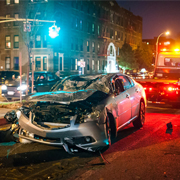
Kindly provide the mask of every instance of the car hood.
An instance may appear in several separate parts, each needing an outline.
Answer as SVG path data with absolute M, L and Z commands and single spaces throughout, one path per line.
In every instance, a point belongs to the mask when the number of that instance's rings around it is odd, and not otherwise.
M 67 91 L 63 91 L 47 92 L 41 92 L 29 95 L 26 98 L 27 101 L 32 102 L 43 101 L 56 102 L 66 104 L 70 104 L 72 102 L 82 101 L 86 99 L 96 92 L 98 91 L 90 89 L 89 89 L 87 90 L 80 90 L 71 92 Z

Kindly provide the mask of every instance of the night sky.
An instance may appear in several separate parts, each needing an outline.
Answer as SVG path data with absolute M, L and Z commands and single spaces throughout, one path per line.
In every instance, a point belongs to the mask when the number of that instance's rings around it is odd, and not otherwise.
M 180 0 L 172 1 L 150 1 L 146 0 L 140 1 L 131 1 L 127 0 L 125 1 L 117 0 L 118 4 L 128 10 L 130 9 L 130 10 L 133 14 L 141 16 L 143 19 L 143 31 L 142 38 L 145 39 L 152 39 L 167 30 L 169 30 L 171 34 L 170 33 L 169 38 L 176 38 L 178 33 L 180 33 Z

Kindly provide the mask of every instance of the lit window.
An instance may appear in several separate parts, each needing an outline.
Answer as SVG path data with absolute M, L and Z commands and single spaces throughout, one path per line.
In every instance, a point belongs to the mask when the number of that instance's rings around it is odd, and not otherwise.
M 98 53 L 100 50 L 100 46 L 98 42 L 97 49 Z
M 6 4 L 9 5 L 10 4 L 10 0 L 6 0 Z
M 20 36 L 16 35 L 14 37 L 14 48 L 19 48 L 19 37 Z
M 43 57 L 43 70 L 47 70 L 47 57 Z
M 89 52 L 89 41 L 87 41 L 87 52 Z
M 19 4 L 19 0 L 14 0 L 15 5 L 16 4 Z
M 95 44 L 96 43 L 92 42 L 92 52 L 95 52 Z
M 75 70 L 77 70 L 78 64 L 77 59 L 75 59 Z
M 10 70 L 10 57 L 6 57 L 5 62 L 5 68 L 6 70 Z
M 94 60 L 92 60 L 92 70 L 94 70 L 95 69 L 94 64 Z
M 95 31 L 95 26 L 96 25 L 92 24 L 92 33 L 96 32 Z
M 6 42 L 5 47 L 6 49 L 10 49 L 11 47 L 11 42 L 9 34 L 7 37 L 6 35 Z
M 36 35 L 35 42 L 35 48 L 41 48 L 41 36 L 40 35 Z
M 36 57 L 35 60 L 35 71 L 40 71 L 41 69 L 41 57 Z
M 99 59 L 97 62 L 97 69 L 98 71 L 100 67 L 99 64 Z

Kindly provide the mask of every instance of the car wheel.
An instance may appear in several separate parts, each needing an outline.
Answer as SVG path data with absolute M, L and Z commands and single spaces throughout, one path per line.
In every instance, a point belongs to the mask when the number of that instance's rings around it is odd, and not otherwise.
M 109 146 L 111 145 L 111 129 L 110 120 L 108 116 L 107 115 L 106 122 L 106 130 L 107 138 Z
M 137 128 L 141 128 L 143 125 L 145 121 L 145 105 L 143 101 L 140 101 L 139 115 L 137 119 L 134 121 L 133 122 L 134 127 Z

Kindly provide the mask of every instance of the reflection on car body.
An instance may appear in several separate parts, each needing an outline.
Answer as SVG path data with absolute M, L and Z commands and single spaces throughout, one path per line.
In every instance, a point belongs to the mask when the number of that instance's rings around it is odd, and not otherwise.
M 90 151 L 95 151 L 105 147 L 106 146 L 111 144 L 111 139 L 116 136 L 117 132 L 131 122 L 132 122 L 137 129 L 143 126 L 145 119 L 145 113 L 146 99 L 144 90 L 142 86 L 126 75 L 120 74 L 100 74 L 98 75 L 86 75 L 80 76 L 76 75 L 68 77 L 63 80 L 50 92 L 38 93 L 27 96 L 27 101 L 31 104 L 28 106 L 23 106 L 16 111 L 14 119 L 18 119 L 19 123 L 17 133 L 21 141 L 32 141 L 52 145 L 63 146 L 67 152 L 70 152 L 69 146 L 75 146 Z M 6 114 L 6 119 L 8 120 L 11 114 L 12 113 Z

